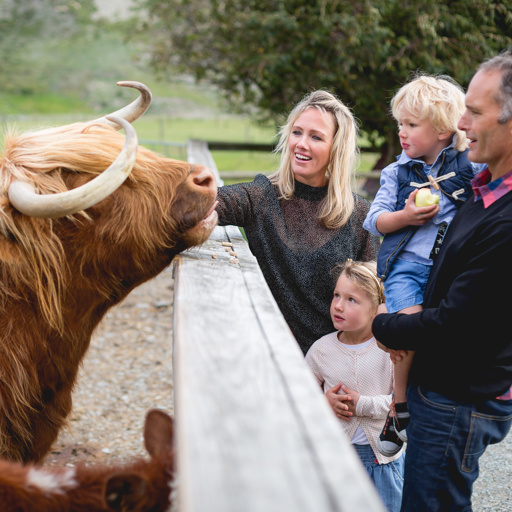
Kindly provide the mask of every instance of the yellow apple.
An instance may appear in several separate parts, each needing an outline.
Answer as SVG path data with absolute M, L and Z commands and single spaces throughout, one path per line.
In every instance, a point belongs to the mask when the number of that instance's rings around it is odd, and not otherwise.
M 415 198 L 415 206 L 420 207 L 430 206 L 434 204 L 439 204 L 439 197 L 437 194 L 433 194 L 428 188 L 420 188 Z

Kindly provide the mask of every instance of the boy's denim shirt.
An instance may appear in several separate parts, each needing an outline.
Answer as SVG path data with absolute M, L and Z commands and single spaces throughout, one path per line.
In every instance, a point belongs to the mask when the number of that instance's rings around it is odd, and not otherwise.
M 363 224 L 364 229 L 377 236 L 385 236 L 376 229 L 377 219 L 381 213 L 396 211 L 399 189 L 397 179 L 398 166 L 411 162 L 417 163 L 422 167 L 426 175 L 430 175 L 435 179 L 443 161 L 443 154 L 454 146 L 456 134 L 453 136 L 452 143 L 441 151 L 430 168 L 423 160 L 409 158 L 403 150 L 397 161 L 386 167 L 381 173 L 380 188 L 373 202 L 369 212 Z M 413 234 L 399 254 L 400 259 L 430 266 L 433 262 L 430 256 L 441 223 L 450 223 L 458 209 L 451 199 L 440 193 L 439 202 L 439 212 L 433 220 L 421 226 L 416 226 Z M 487 166 L 484 164 L 472 164 L 474 176 Z

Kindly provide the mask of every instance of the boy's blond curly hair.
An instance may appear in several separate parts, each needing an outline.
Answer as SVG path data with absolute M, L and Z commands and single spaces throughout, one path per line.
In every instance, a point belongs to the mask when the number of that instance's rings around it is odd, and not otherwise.
M 466 134 L 457 127 L 458 122 L 465 111 L 465 95 L 463 89 L 450 77 L 443 75 L 436 76 L 426 75 L 418 75 L 400 88 L 391 100 L 391 112 L 394 118 L 399 121 L 404 109 L 413 115 L 421 119 L 429 119 L 436 131 L 456 133 L 455 150 L 464 151 L 468 146 Z

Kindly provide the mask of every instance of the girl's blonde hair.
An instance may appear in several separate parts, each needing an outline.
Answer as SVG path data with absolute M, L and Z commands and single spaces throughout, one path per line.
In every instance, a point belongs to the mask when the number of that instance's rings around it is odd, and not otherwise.
M 375 311 L 380 304 L 385 302 L 384 293 L 384 285 L 376 273 L 377 266 L 375 261 L 365 262 L 349 260 L 336 266 L 333 272 L 336 282 L 343 274 L 358 287 L 365 291 L 370 299 Z
M 442 75 L 438 76 L 419 75 L 411 81 L 400 88 L 391 101 L 391 113 L 398 122 L 404 109 L 421 119 L 429 119 L 436 131 L 456 133 L 457 137 L 455 144 L 455 150 L 464 151 L 468 146 L 466 133 L 458 129 L 457 125 L 465 110 L 465 95 L 463 89 L 450 77 Z
M 335 132 L 330 153 L 330 159 L 326 175 L 328 179 L 328 191 L 320 211 L 320 221 L 326 227 L 332 229 L 342 227 L 348 220 L 354 208 L 354 197 L 352 191 L 353 174 L 359 159 L 359 150 L 357 145 L 358 127 L 354 117 L 349 109 L 335 95 L 323 90 L 317 90 L 305 96 L 294 108 L 290 113 L 285 124 L 279 131 L 280 139 L 275 151 L 281 153 L 280 165 L 276 173 L 270 177 L 271 181 L 277 184 L 281 198 L 290 199 L 294 193 L 294 179 L 288 145 L 290 134 L 297 118 L 307 110 L 313 108 L 332 115 L 335 123 Z

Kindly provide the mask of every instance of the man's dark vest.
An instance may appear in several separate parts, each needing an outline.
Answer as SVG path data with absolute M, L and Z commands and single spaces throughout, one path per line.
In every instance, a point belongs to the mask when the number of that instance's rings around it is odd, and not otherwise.
M 474 176 L 473 166 L 467 157 L 468 150 L 461 152 L 451 148 L 444 151 L 441 165 L 436 178 L 441 193 L 445 195 L 459 208 L 472 193 L 471 182 Z M 407 243 L 417 228 L 416 226 L 408 226 L 400 230 L 385 235 L 378 254 L 377 274 L 384 281 L 388 275 L 397 256 Z M 398 165 L 397 180 L 398 185 L 396 211 L 404 209 L 406 200 L 412 191 L 420 185 L 429 181 L 422 165 L 413 161 Z M 438 180 L 442 177 L 447 179 Z

